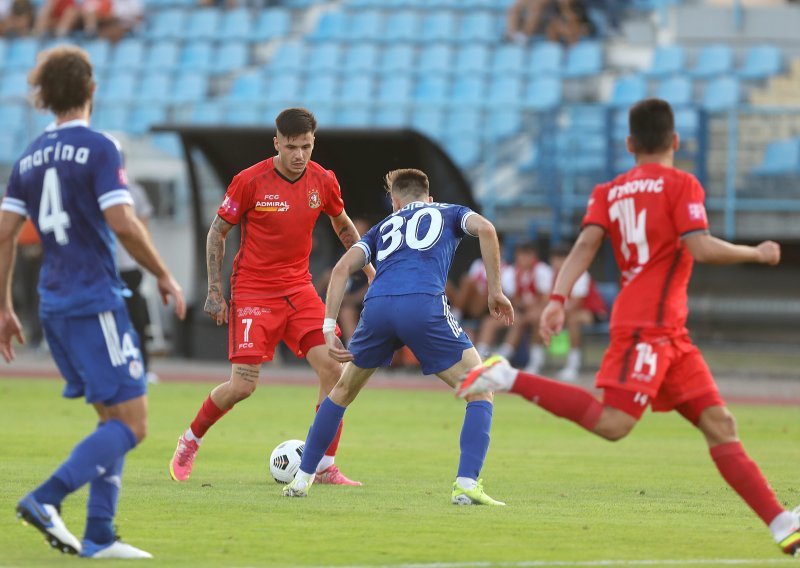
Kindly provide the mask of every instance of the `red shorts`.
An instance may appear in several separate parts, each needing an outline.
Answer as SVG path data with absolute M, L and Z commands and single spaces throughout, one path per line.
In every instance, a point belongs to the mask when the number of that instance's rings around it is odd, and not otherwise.
M 285 296 L 263 300 L 255 300 L 231 301 L 229 321 L 229 359 L 232 363 L 255 364 L 272 360 L 276 346 L 282 339 L 299 358 L 304 357 L 308 350 L 315 346 L 324 344 L 324 337 L 321 331 L 326 307 L 313 287 L 310 283 L 307 287 Z
M 596 386 L 605 390 L 604 403 L 639 418 L 649 403 L 654 411 L 669 411 L 675 409 L 695 423 L 700 412 L 709 406 L 724 405 L 710 371 L 699 350 L 691 341 L 685 329 L 671 334 L 658 330 L 612 330 L 610 345 L 604 356 L 596 378 Z M 693 401 L 703 401 L 698 409 Z

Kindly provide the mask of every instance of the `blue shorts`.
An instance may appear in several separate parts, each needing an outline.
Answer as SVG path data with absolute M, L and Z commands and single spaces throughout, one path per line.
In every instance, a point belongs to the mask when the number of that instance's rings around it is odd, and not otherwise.
M 354 356 L 354 364 L 363 369 L 385 366 L 390 363 L 395 350 L 406 344 L 420 362 L 423 373 L 434 374 L 448 369 L 462 359 L 463 351 L 473 347 L 471 342 L 450 312 L 446 297 L 442 295 L 417 294 L 395 296 L 380 296 L 366 299 L 360 320 L 348 348 Z
M 110 406 L 145 395 L 147 388 L 138 336 L 132 326 L 126 308 L 121 308 L 88 316 L 66 317 L 43 316 L 42 320 L 44 332 L 53 358 L 66 382 L 62 395 L 67 398 L 85 397 L 87 403 L 101 403 Z

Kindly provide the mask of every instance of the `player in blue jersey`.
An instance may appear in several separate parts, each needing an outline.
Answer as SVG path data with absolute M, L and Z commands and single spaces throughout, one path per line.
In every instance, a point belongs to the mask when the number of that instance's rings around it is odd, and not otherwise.
M 49 479 L 18 502 L 17 516 L 43 533 L 49 545 L 63 552 L 94 558 L 150 558 L 150 554 L 118 540 L 113 524 L 125 457 L 146 435 L 147 410 L 146 383 L 138 339 L 123 303 L 126 292 L 113 258 L 117 239 L 142 266 L 155 275 L 162 300 L 173 299 L 178 317 L 186 315 L 182 290 L 164 264 L 134 212 L 117 144 L 113 139 L 88 127 L 95 85 L 89 56 L 79 48 L 62 46 L 43 53 L 29 78 L 37 107 L 54 112 L 57 121 L 32 143 L 14 165 L 0 209 L 0 352 L 8 363 L 13 360 L 12 338 L 25 343 L 11 300 L 10 287 L 17 235 L 26 217 L 30 215 L 43 242 L 44 258 L 39 280 L 40 314 L 50 351 L 66 383 L 63 394 L 67 398 L 83 398 L 95 408 L 100 420 L 96 429 L 74 447 L 71 453 Z M 68 530 L 59 513 L 64 498 L 89 483 L 86 527 L 82 543 Z
M 333 270 L 326 297 L 326 313 L 323 329 L 331 358 L 348 363 L 341 378 L 320 407 L 308 436 L 298 474 L 284 489 L 285 496 L 305 497 L 312 483 L 317 465 L 337 430 L 346 408 L 354 399 L 377 368 L 389 363 L 395 350 L 406 344 L 418 359 L 425 374 L 435 374 L 451 387 L 455 387 L 463 373 L 480 360 L 478 353 L 451 313 L 445 294 L 447 274 L 457 246 L 465 235 L 478 237 L 488 280 L 488 303 L 491 314 L 509 325 L 513 323 L 514 312 L 509 299 L 503 294 L 500 281 L 500 252 L 495 228 L 490 222 L 466 207 L 434 202 L 429 194 L 429 182 L 424 172 L 413 169 L 399 169 L 387 174 L 386 184 L 395 212 L 370 230 L 342 257 Z M 505 505 L 485 494 L 479 476 L 488 448 L 492 414 L 492 394 L 469 398 L 460 439 L 461 452 L 457 477 L 451 496 L 452 503 L 460 505 Z M 365 297 L 361 318 L 347 350 L 335 334 L 336 322 L 348 277 L 372 261 L 376 265 L 376 276 Z

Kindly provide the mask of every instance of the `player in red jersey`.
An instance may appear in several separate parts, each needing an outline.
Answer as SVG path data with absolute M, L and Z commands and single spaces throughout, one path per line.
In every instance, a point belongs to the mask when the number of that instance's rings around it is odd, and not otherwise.
M 632 430 L 649 404 L 656 411 L 675 410 L 700 430 L 708 444 L 712 460 L 727 483 L 768 526 L 776 542 L 786 554 L 800 555 L 800 506 L 792 512 L 784 510 L 757 465 L 748 456 L 738 438 L 735 420 L 723 401 L 700 351 L 690 341 L 685 325 L 687 314 L 687 288 L 694 261 L 714 264 L 757 263 L 776 265 L 780 259 L 780 247 L 770 240 L 753 247 L 732 244 L 709 235 L 704 203 L 704 190 L 694 176 L 672 167 L 679 140 L 674 131 L 674 117 L 668 102 L 650 98 L 638 103 L 630 110 L 628 150 L 636 156 L 636 167 L 611 182 L 597 186 L 590 197 L 582 232 L 559 273 L 550 300 L 541 317 L 541 329 L 545 342 L 561 331 L 565 320 L 564 303 L 579 276 L 587 269 L 608 233 L 622 274 L 622 288 L 611 314 L 611 342 L 597 375 L 596 385 L 604 391 L 602 403 L 584 389 L 512 369 L 504 359 L 495 356 L 469 373 L 458 390 L 460 397 L 489 390 L 517 393 L 559 417 L 563 417 L 610 441 L 620 440 Z
M 309 267 L 313 228 L 322 211 L 330 217 L 332 225 L 343 245 L 348 249 L 359 240 L 360 236 L 344 209 L 340 188 L 335 175 L 310 159 L 314 145 L 315 117 L 306 109 L 290 108 L 280 113 L 276 119 L 277 136 L 273 139 L 277 155 L 252 166 L 234 177 L 209 232 L 207 240 L 208 294 L 204 310 L 218 325 L 229 324 L 229 358 L 232 364 L 231 378 L 213 389 L 188 429 L 181 435 L 169 468 L 172 479 L 183 481 L 189 477 L 199 445 L 207 430 L 236 404 L 250 396 L 256 390 L 261 363 L 272 360 L 276 346 L 282 340 L 300 357 L 306 358 L 320 379 L 319 402 L 323 400 L 337 382 L 342 372 L 341 364 L 328 356 L 322 329 L 325 306 L 313 287 Z M 235 258 L 231 280 L 231 299 L 228 307 L 222 294 L 221 275 L 227 233 L 238 223 L 241 231 L 240 249 Z M 345 477 L 333 463 L 342 425 L 318 469 L 316 483 L 361 485 Z M 374 269 L 369 265 L 364 269 L 370 281 L 374 275 Z

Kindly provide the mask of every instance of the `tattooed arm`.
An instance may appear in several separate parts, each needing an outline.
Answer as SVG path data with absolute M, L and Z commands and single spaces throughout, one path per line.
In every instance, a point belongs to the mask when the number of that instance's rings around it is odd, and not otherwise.
M 345 248 L 349 250 L 360 238 L 358 231 L 344 209 L 338 216 L 330 218 L 334 230 Z M 371 283 L 375 275 L 375 268 L 369 263 L 362 269 Z
M 206 254 L 208 278 L 208 293 L 204 308 L 205 312 L 219 325 L 228 322 L 228 306 L 222 294 L 221 274 L 225 250 L 225 239 L 233 225 L 216 216 L 208 233 Z

